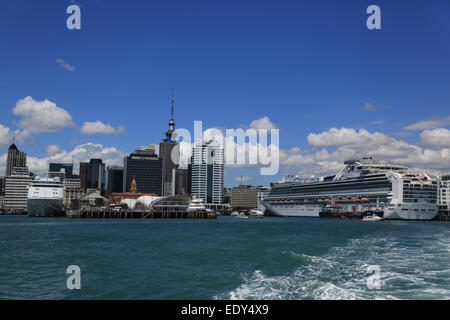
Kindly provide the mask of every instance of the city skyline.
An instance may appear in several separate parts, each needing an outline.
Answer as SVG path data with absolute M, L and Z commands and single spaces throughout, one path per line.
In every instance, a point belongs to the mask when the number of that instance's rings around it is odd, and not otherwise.
M 450 28 L 444 13 L 449 4 L 439 0 L 431 6 L 422 2 L 409 6 L 381 1 L 377 2 L 382 12 L 382 30 L 365 29 L 365 3 L 358 6 L 342 3 L 300 4 L 286 3 L 282 6 L 266 3 L 263 11 L 255 11 L 252 3 L 242 4 L 237 12 L 235 3 L 222 4 L 190 3 L 196 11 L 182 3 L 166 4 L 137 3 L 134 8 L 123 8 L 117 3 L 79 1 L 83 19 L 81 30 L 69 31 L 65 25 L 67 3 L 28 4 L 20 7 L 6 3 L 0 13 L 0 35 L 7 47 L 0 55 L 5 65 L 0 76 L 0 104 L 3 110 L 0 125 L 0 174 L 4 175 L 7 150 L 14 136 L 18 147 L 28 155 L 27 164 L 32 171 L 42 175 L 48 167 L 48 162 L 85 162 L 92 158 L 101 158 L 109 165 L 122 165 L 124 158 L 140 146 L 159 142 L 164 136 L 170 116 L 171 89 L 175 87 L 174 118 L 178 128 L 193 129 L 193 121 L 202 120 L 205 128 L 280 128 L 280 172 L 274 176 L 260 176 L 258 169 L 225 167 L 225 186 L 237 185 L 242 174 L 245 183 L 266 185 L 288 172 L 304 176 L 333 174 L 343 167 L 343 161 L 351 157 L 373 156 L 394 163 L 447 172 L 450 168 L 450 118 L 448 102 L 450 98 L 450 64 L 447 59 L 450 49 L 442 31 Z M 113 16 L 123 23 L 103 25 L 93 17 Z M 29 14 L 38 8 L 41 15 L 34 17 Z M 43 50 L 28 50 L 30 44 Z

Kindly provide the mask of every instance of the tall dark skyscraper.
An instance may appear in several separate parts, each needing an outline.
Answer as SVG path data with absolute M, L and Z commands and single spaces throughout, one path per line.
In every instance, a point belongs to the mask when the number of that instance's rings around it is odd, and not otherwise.
M 104 189 L 104 185 L 102 185 L 102 176 L 105 172 L 105 165 L 101 159 L 90 159 L 90 163 L 80 162 L 80 187 L 86 192 L 87 189 L 97 189 L 101 190 Z
M 191 194 L 192 174 L 192 166 L 190 163 L 187 168 L 179 168 L 175 169 L 175 194 L 184 194 L 189 195 Z
M 123 167 L 113 166 L 108 166 L 106 170 L 106 174 L 105 195 L 108 196 L 112 193 L 117 193 L 122 192 L 123 188 L 123 174 L 124 170 Z
M 173 118 L 174 102 L 174 94 L 172 89 L 171 110 L 171 118 L 169 124 L 169 129 L 166 133 L 166 138 L 162 140 L 159 146 L 159 157 L 162 158 L 162 170 L 163 192 L 164 195 L 171 195 L 174 190 L 173 182 L 174 178 L 173 173 L 173 169 L 176 169 L 178 167 L 179 159 L 179 144 L 173 140 L 173 134 L 175 130 L 175 123 Z
M 163 195 L 162 182 L 162 159 L 157 156 L 153 150 L 136 150 L 134 153 L 124 158 L 123 185 L 123 192 L 130 192 L 132 181 L 135 180 L 136 184 L 136 192 L 141 193 L 153 193 L 159 195 Z
M 10 176 L 12 174 L 14 166 L 15 167 L 25 167 L 26 165 L 26 155 L 23 151 L 22 153 L 13 142 L 10 146 L 8 150 L 6 168 L 6 176 Z

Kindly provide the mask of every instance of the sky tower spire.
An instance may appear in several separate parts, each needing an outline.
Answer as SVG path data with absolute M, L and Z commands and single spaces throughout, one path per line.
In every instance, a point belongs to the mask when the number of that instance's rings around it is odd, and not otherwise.
M 174 99 L 174 90 L 172 87 L 171 105 L 171 118 L 169 124 L 169 129 L 166 133 L 166 139 L 163 139 L 167 142 L 172 142 L 172 135 L 175 130 L 175 123 L 173 117 Z

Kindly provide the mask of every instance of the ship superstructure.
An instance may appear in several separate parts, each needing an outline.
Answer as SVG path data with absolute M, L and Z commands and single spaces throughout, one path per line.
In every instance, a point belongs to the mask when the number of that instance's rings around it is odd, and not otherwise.
M 36 177 L 35 179 L 29 187 L 28 192 L 27 206 L 28 212 L 28 216 L 37 216 L 41 217 L 56 216 L 62 216 L 65 214 L 63 206 L 64 192 L 63 184 L 58 177 L 52 178 L 46 178 Z
M 438 182 L 434 177 L 422 172 L 414 172 L 407 167 L 395 165 L 388 165 L 374 158 L 363 158 L 358 160 L 350 160 L 345 162 L 345 166 L 336 176 L 326 177 L 318 181 L 300 182 L 295 179 L 273 184 L 269 195 L 263 202 L 264 206 L 275 215 L 284 216 L 307 217 L 319 217 L 319 213 L 327 206 L 333 205 L 346 207 L 346 210 L 358 212 L 375 210 L 384 212 L 384 219 L 430 220 L 436 216 L 438 209 L 437 201 L 438 197 Z

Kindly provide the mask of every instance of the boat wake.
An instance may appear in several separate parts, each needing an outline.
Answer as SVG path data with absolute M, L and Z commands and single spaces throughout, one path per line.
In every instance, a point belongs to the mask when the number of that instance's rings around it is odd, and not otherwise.
M 448 257 L 448 239 L 441 239 L 440 254 L 436 253 L 435 241 L 424 247 L 403 246 L 392 237 L 374 239 L 369 236 L 351 240 L 344 246 L 331 248 L 325 255 L 317 256 L 296 252 L 283 252 L 283 254 L 297 261 L 298 267 L 291 273 L 280 275 L 270 275 L 260 270 L 241 274 L 242 283 L 236 288 L 214 298 L 221 299 L 241 299 L 245 300 L 260 299 L 268 299 L 272 300 L 283 299 L 345 300 L 360 299 L 447 299 L 450 295 L 450 269 L 441 269 Z M 380 289 L 370 289 L 367 284 L 369 278 L 373 273 L 367 271 L 370 265 L 378 265 L 380 269 Z

